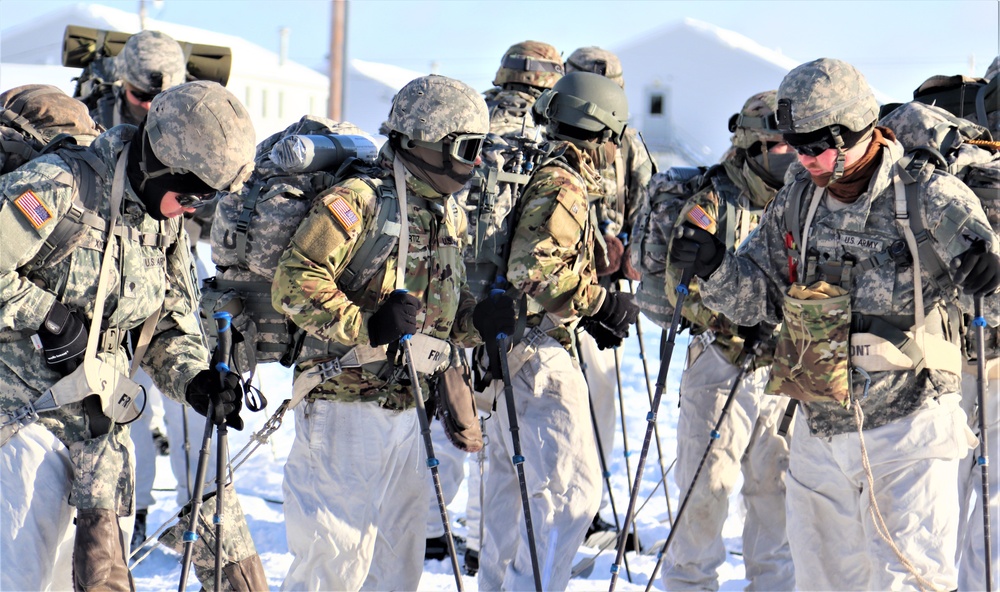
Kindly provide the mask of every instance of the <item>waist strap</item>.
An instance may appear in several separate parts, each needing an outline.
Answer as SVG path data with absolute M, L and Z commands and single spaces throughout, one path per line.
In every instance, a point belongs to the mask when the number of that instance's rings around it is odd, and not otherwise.
M 0 413 L 0 447 L 4 446 L 17 432 L 38 420 L 38 415 L 33 405 L 29 403 L 17 409 L 11 413 Z

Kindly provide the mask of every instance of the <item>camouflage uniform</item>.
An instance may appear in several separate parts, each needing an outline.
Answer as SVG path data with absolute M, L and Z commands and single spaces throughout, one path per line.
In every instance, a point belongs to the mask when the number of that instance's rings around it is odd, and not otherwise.
M 509 138 L 520 138 L 539 139 L 539 131 L 530 114 L 531 107 L 543 89 L 551 88 L 564 72 L 558 51 L 549 44 L 529 40 L 512 45 L 505 53 L 493 81 L 495 87 L 485 92 L 484 97 L 490 112 L 490 132 Z
M 697 589 L 718 589 L 718 569 L 727 556 L 721 531 L 729 514 L 729 500 L 742 470 L 742 495 L 746 513 L 743 529 L 743 555 L 751 590 L 792 590 L 795 586 L 791 555 L 785 530 L 784 479 L 788 461 L 788 442 L 778 431 L 787 400 L 764 392 L 770 355 L 757 357 L 754 368 L 742 378 L 726 419 L 708 457 L 702 461 L 704 450 L 739 371 L 743 342 L 734 323 L 703 305 L 696 280 L 691 280 L 682 313 L 690 324 L 691 341 L 688 349 L 686 366 L 681 378 L 675 480 L 681 486 L 680 499 L 688 498 L 688 519 L 679 528 L 666 558 L 662 581 L 666 590 Z M 732 149 L 728 158 L 719 166 L 709 169 L 707 187 L 687 200 L 676 218 L 680 222 L 693 207 L 700 206 L 716 223 L 723 240 L 728 242 L 725 228 L 733 227 L 733 242 L 738 245 L 757 224 L 761 211 L 776 190 L 754 191 L 756 175 Z M 734 129 L 733 145 L 744 150 L 769 142 L 783 142 L 776 131 L 747 126 Z M 760 93 L 748 99 L 739 116 L 774 120 L 775 91 Z M 681 275 L 668 265 L 664 289 L 673 305 Z M 695 474 L 700 470 L 698 490 L 692 495 L 688 492 Z M 781 159 L 781 155 L 769 154 L 769 159 Z M 656 182 L 651 184 L 651 195 L 655 190 Z
M 61 377 L 48 367 L 30 339 L 55 300 L 80 310 L 89 318 L 94 314 L 95 283 L 104 250 L 104 234 L 88 226 L 78 246 L 56 263 L 23 276 L 22 269 L 69 208 L 76 190 L 70 167 L 57 155 L 46 155 L 3 177 L 0 187 L 5 199 L 0 207 L 0 224 L 4 238 L 0 252 L 0 383 L 5 385 L 0 401 L 0 410 L 8 414 L 36 399 Z M 95 437 L 82 403 L 71 403 L 40 415 L 38 422 L 3 446 L 4 466 L 19 466 L 13 458 L 48 438 L 42 426 L 58 438 L 51 442 L 58 453 L 34 468 L 21 462 L 18 475 L 3 471 L 4 491 L 22 488 L 23 475 L 51 474 L 48 462 L 60 463 L 62 482 L 50 477 L 47 488 L 36 482 L 35 496 L 46 494 L 47 503 L 32 502 L 41 516 L 5 505 L 3 554 L 10 564 L 3 571 L 4 589 L 44 589 L 47 579 L 64 575 L 10 568 L 30 548 L 30 565 L 52 566 L 56 561 L 57 544 L 70 526 L 66 500 L 79 510 L 100 509 L 123 517 L 132 514 L 133 461 L 128 426 L 115 425 L 107 436 Z M 107 306 L 102 315 L 112 327 L 132 330 L 163 307 L 163 315 L 143 364 L 162 385 L 168 385 L 167 395 L 184 402 L 184 387 L 198 371 L 204 369 L 208 358 L 196 315 L 197 289 L 193 284 L 187 237 L 176 220 L 159 223 L 146 216 L 144 208 L 126 182 L 122 222 L 135 232 L 125 240 L 125 259 L 115 259 Z M 98 212 L 103 219 L 108 219 L 111 170 L 135 128 L 123 127 L 100 136 L 90 148 L 106 168 Z M 44 206 L 50 218 L 36 229 L 14 203 L 30 191 Z M 124 348 L 115 344 L 107 355 L 112 356 L 120 371 L 128 371 Z M 35 528 L 49 537 L 37 547 L 26 547 Z M 16 535 L 6 529 L 14 527 L 14 519 L 32 525 Z M 58 513 L 58 528 L 37 525 L 52 522 L 52 513 Z M 163 246 L 157 246 L 148 239 L 161 236 Z
M 508 270 L 509 282 L 530 297 L 528 327 L 555 326 L 543 333 L 530 333 L 508 355 L 519 424 L 521 444 L 539 565 L 553 567 L 542 589 L 563 589 L 569 581 L 571 562 L 599 505 L 601 479 L 583 377 L 571 354 L 573 330 L 580 316 L 592 314 L 601 306 L 605 290 L 596 283 L 593 248 L 594 229 L 590 222 L 587 196 L 600 182 L 589 155 L 569 142 L 555 144 L 553 153 L 560 158 L 538 168 L 521 197 L 521 217 L 513 235 Z M 534 587 L 526 534 L 523 527 L 518 479 L 510 460 L 513 449 L 502 382 L 494 381 L 491 387 L 496 404 L 493 421 L 488 422 L 490 472 L 486 476 L 486 498 L 483 505 L 484 532 L 480 562 L 479 588 L 519 590 Z M 518 516 L 517 528 L 510 527 L 511 516 Z
M 426 505 L 422 455 L 414 406 L 414 390 L 379 353 L 376 360 L 360 368 L 350 368 L 314 388 L 296 412 L 296 439 L 286 464 L 284 484 L 286 526 L 290 551 L 296 556 L 282 585 L 283 589 L 416 589 L 422 572 Z M 475 302 L 465 285 L 461 248 L 465 231 L 465 216 L 458 204 L 403 166 L 404 157 L 396 153 L 391 135 L 370 178 L 350 177 L 321 195 L 297 230 L 276 271 L 272 291 L 272 304 L 300 327 L 327 344 L 325 352 L 314 352 L 297 366 L 296 380 L 318 363 L 369 346 L 368 321 L 400 283 L 424 305 L 416 320 L 421 334 L 471 347 L 480 340 L 470 318 Z M 475 92 L 457 81 L 433 76 L 413 80 L 397 95 L 386 126 L 395 133 L 404 125 L 418 130 L 404 135 L 415 141 L 434 137 L 434 132 L 465 114 L 466 132 L 483 133 L 488 129 L 486 106 Z M 344 271 L 374 220 L 378 183 L 406 191 L 409 241 L 404 278 L 397 278 L 398 248 L 392 249 L 384 263 L 357 292 L 345 293 L 341 286 Z M 405 188 L 395 186 L 393 167 L 402 167 Z M 423 374 L 419 390 L 426 399 L 431 390 Z M 426 103 L 414 98 L 411 89 L 419 89 Z M 436 99 L 438 92 L 447 93 L 453 100 Z M 317 445 L 330 453 L 317 456 Z M 421 124 L 409 119 L 422 115 Z
M 792 439 L 787 484 L 788 532 L 799 586 L 835 589 L 893 589 L 917 585 L 886 544 L 874 534 L 866 495 L 857 495 L 868 488 L 852 406 L 864 411 L 863 434 L 875 482 L 874 495 L 894 540 L 919 573 L 938 587 L 955 589 L 954 544 L 957 521 L 957 488 L 940 486 L 957 478 L 958 461 L 973 441 L 958 403 L 960 378 L 957 371 L 874 370 L 866 393 L 860 374 L 853 374 L 851 409 L 832 401 L 802 402 Z M 699 285 L 704 302 L 742 325 L 780 321 L 783 301 L 793 283 L 786 244 L 785 212 L 793 200 L 802 200 L 802 222 L 817 187 L 805 171 L 779 192 L 756 229 L 735 255 L 727 253 L 716 270 Z M 880 149 L 876 168 L 865 191 L 853 203 L 843 204 L 824 194 L 817 202 L 808 240 L 819 252 L 819 274 L 838 284 L 835 274 L 846 253 L 863 262 L 902 236 L 905 222 L 895 220 L 894 166 L 901 155 L 901 146 L 890 139 Z M 789 97 L 791 124 L 797 126 L 811 111 L 857 133 L 876 119 L 877 106 L 863 77 L 848 63 L 825 59 L 798 66 L 785 77 L 778 92 L 780 126 L 783 97 Z M 962 233 L 984 237 L 994 253 L 998 245 L 973 194 L 954 178 L 937 174 L 916 180 L 932 247 L 942 262 L 950 262 L 968 248 Z M 891 262 L 851 274 L 849 297 L 851 312 L 889 321 L 914 314 L 914 273 Z M 936 287 L 923 260 L 920 268 L 929 330 L 938 304 L 953 303 L 954 295 Z M 865 347 L 850 349 L 854 365 L 864 363 Z M 808 276 L 806 261 L 798 262 L 803 274 Z M 837 94 L 851 88 L 851 100 Z M 784 362 L 775 357 L 773 373 Z

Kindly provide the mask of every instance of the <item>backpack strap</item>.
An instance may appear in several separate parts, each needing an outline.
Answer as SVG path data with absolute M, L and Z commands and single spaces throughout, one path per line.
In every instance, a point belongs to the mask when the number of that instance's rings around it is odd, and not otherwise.
M 807 194 L 807 183 L 799 183 L 794 185 L 794 189 L 790 192 L 785 206 L 784 219 L 786 231 L 785 238 L 786 253 L 788 260 L 788 268 L 790 279 L 793 283 L 799 280 L 797 270 L 800 253 L 799 248 L 802 238 L 802 206 Z
M 236 224 L 235 238 L 237 259 L 240 269 L 249 269 L 248 257 L 248 232 L 251 219 L 256 210 L 257 204 L 261 193 L 264 188 L 265 184 L 257 180 L 250 188 L 247 197 L 243 202 L 241 211 Z
M 371 278 L 376 270 L 382 267 L 391 252 L 399 240 L 402 224 L 397 193 L 394 184 L 389 182 L 375 183 L 369 176 L 358 177 L 376 192 L 377 203 L 374 224 L 374 232 L 368 232 L 362 242 L 357 248 L 338 281 L 344 291 L 350 293 L 360 290 Z
M 911 152 L 903 157 L 897 164 L 897 176 L 902 185 L 903 195 L 897 190 L 895 198 L 895 213 L 897 222 L 908 221 L 908 225 L 904 230 L 904 236 L 909 230 L 915 242 L 916 253 L 910 244 L 915 268 L 919 265 L 930 274 L 932 284 L 938 289 L 944 291 L 950 290 L 953 285 L 947 266 L 933 248 L 932 238 L 927 228 L 925 212 L 920 199 L 920 180 L 927 180 L 935 169 L 935 162 L 945 161 L 936 150 L 923 148 Z

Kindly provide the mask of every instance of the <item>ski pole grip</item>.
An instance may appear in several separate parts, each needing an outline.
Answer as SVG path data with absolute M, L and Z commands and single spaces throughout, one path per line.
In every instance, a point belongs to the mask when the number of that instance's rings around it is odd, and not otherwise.
M 490 292 L 490 298 L 494 300 L 505 293 L 505 290 L 498 288 L 493 288 Z M 497 332 L 496 339 L 498 343 L 506 339 L 507 335 L 502 332 Z
M 212 367 L 220 372 L 220 376 L 223 380 L 225 376 L 231 370 L 227 364 L 232 345 L 232 333 L 231 329 L 232 315 L 228 312 L 220 311 L 213 313 L 213 317 L 216 321 L 217 335 L 217 345 L 213 357 L 213 362 Z

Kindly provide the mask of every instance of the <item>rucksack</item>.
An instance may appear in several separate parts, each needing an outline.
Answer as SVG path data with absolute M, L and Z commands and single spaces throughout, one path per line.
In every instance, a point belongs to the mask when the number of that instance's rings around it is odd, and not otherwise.
M 950 76 L 937 75 L 930 78 L 913 91 L 914 101 L 941 108 L 960 118 L 966 119 L 994 131 L 1000 131 L 1000 116 L 997 112 L 1000 105 L 1000 77 L 995 76 L 990 82 L 982 78 L 973 78 L 960 75 Z
M 338 282 L 347 293 L 364 285 L 385 260 L 398 238 L 399 211 L 394 190 L 371 176 L 378 174 L 371 161 L 350 157 L 334 169 L 290 173 L 272 160 L 272 150 L 279 142 L 305 135 L 367 135 L 354 125 L 307 115 L 284 130 L 265 139 L 257 148 L 254 173 L 240 192 L 223 194 L 219 200 L 211 231 L 212 259 L 218 274 L 204 281 L 201 304 L 203 320 L 211 326 L 212 313 L 225 310 L 233 315 L 236 356 L 240 371 L 254 373 L 257 363 L 277 361 L 290 368 L 307 342 L 307 335 L 271 305 L 271 285 L 279 259 L 317 198 L 343 179 L 359 175 L 379 192 L 372 235 L 363 237 L 355 255 Z M 395 223 L 398 232 L 381 231 Z
M 665 291 L 667 267 L 667 251 L 675 223 L 688 198 L 698 193 L 708 179 L 709 166 L 695 167 L 674 167 L 653 175 L 648 186 L 649 200 L 641 208 L 632 230 L 631 245 L 629 249 L 630 261 L 633 268 L 641 272 L 642 278 L 636 289 L 636 303 L 647 317 L 662 328 L 669 329 L 674 309 Z

